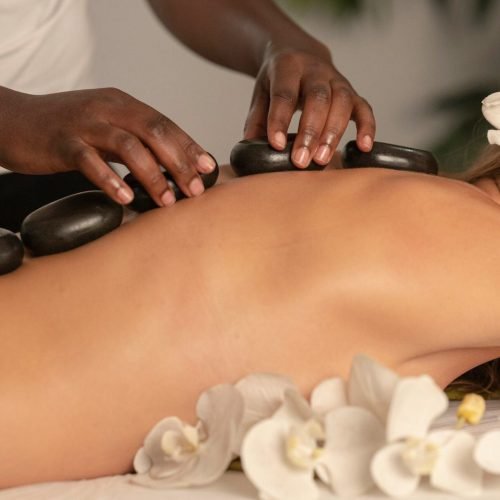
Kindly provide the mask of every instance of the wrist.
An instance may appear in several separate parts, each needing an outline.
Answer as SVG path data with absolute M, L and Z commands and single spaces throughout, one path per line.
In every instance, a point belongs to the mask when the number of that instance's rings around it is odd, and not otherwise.
M 28 119 L 24 117 L 26 108 L 24 107 L 25 98 L 30 95 L 4 87 L 0 87 L 0 165 L 6 168 L 12 169 L 13 151 L 19 143 L 19 124 L 23 124 L 23 118 L 26 122 Z
M 281 53 L 293 51 L 297 51 L 310 54 L 320 58 L 327 63 L 332 64 L 332 58 L 331 53 L 327 46 L 312 37 L 306 36 L 308 37 L 301 37 L 296 39 L 288 38 L 285 40 L 269 40 L 267 43 L 263 52 L 262 62 L 268 60 L 274 56 Z

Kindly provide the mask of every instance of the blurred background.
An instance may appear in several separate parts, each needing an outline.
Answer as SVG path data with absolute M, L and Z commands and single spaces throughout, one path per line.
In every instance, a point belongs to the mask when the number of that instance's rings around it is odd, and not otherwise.
M 461 169 L 472 160 L 477 150 L 485 144 L 486 123 L 481 117 L 480 102 L 487 94 L 500 90 L 500 0 L 280 0 L 279 4 L 302 26 L 331 49 L 337 67 L 374 108 L 378 126 L 377 140 L 432 150 L 438 155 L 442 165 L 448 170 Z M 174 120 L 223 163 L 228 161 L 231 148 L 241 137 L 253 87 L 252 79 L 206 62 L 181 45 L 163 29 L 144 0 L 108 0 L 90 2 L 97 43 L 94 73 L 97 86 L 112 86 L 120 88 L 152 105 Z M 351 124 L 342 143 L 356 135 Z

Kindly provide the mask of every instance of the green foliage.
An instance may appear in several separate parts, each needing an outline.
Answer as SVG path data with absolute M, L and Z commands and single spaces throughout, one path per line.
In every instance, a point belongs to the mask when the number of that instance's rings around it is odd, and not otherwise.
M 470 2 L 469 2 L 471 10 L 472 18 L 476 23 L 482 23 L 486 21 L 488 14 L 490 14 L 495 5 L 495 0 L 475 0 Z M 451 0 L 432 0 L 435 6 L 444 16 L 448 15 L 452 7 L 453 1 Z

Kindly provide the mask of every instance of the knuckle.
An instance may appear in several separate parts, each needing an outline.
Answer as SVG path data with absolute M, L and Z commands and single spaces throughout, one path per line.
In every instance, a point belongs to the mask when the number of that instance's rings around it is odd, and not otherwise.
M 150 186 L 158 187 L 162 188 L 161 187 L 167 182 L 163 174 L 158 170 L 157 170 L 149 174 L 149 182 Z
M 302 58 L 302 53 L 295 51 L 289 50 L 280 53 L 276 59 L 276 64 L 287 68 L 292 67 L 299 63 Z
M 336 94 L 338 100 L 340 100 L 343 104 L 347 104 L 351 102 L 353 97 L 353 95 L 352 90 L 345 86 L 340 86 L 335 89 L 335 96 Z
M 131 135 L 126 133 L 122 133 L 117 136 L 116 141 L 118 150 L 122 153 L 128 153 L 135 149 L 139 143 L 138 139 Z
M 289 124 L 289 120 L 288 122 L 285 117 L 281 116 L 273 116 L 268 119 L 268 124 L 270 129 L 275 130 L 284 130 L 288 129 Z M 264 125 L 262 128 L 265 133 L 266 129 Z
M 103 89 L 102 90 L 102 95 L 106 98 L 110 100 L 121 100 L 125 99 L 128 95 L 123 91 L 117 88 L 113 87 L 108 87 Z
M 88 165 L 92 159 L 93 157 L 93 153 L 91 149 L 84 147 L 78 147 L 80 148 L 75 148 L 73 152 L 73 161 L 74 161 L 76 165 L 81 166 Z
M 328 139 L 332 141 L 339 137 L 341 134 L 341 130 L 336 126 L 329 126 L 325 128 L 323 135 Z
M 150 119 L 146 124 L 146 130 L 149 136 L 156 139 L 162 139 L 168 134 L 170 127 L 171 123 L 169 119 L 163 115 L 159 114 Z
M 95 172 L 95 180 L 98 185 L 103 186 L 113 186 L 113 175 L 112 175 L 110 170 L 106 169 L 100 169 Z
M 319 130 L 311 124 L 307 124 L 309 125 L 304 126 L 302 130 L 303 136 L 308 138 L 309 140 L 313 140 L 313 141 L 317 139 L 319 135 Z
M 288 89 L 279 89 L 281 90 L 277 90 L 272 93 L 271 98 L 288 105 L 295 105 L 297 101 L 297 97 L 296 95 L 292 90 Z
M 189 164 L 185 162 L 181 161 L 182 162 L 178 162 L 175 166 L 175 169 L 178 174 L 182 176 L 185 176 L 192 173 L 192 170 Z
M 323 85 L 315 85 L 309 90 L 308 94 L 310 97 L 322 103 L 329 103 L 331 95 L 330 88 Z
M 182 143 L 182 147 L 188 157 L 196 157 L 202 152 L 200 147 L 192 140 L 191 139 L 187 139 Z

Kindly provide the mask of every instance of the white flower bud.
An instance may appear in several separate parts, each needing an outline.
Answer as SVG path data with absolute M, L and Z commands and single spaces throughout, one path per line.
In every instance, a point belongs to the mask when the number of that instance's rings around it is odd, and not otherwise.
M 491 125 L 497 129 L 488 131 L 488 140 L 490 144 L 495 144 L 500 145 L 500 135 L 498 131 L 500 128 L 500 91 L 492 94 L 485 98 L 482 102 L 482 111 L 485 118 Z
M 472 393 L 465 395 L 457 410 L 457 417 L 459 421 L 459 427 L 464 423 L 475 425 L 479 423 L 483 416 L 486 408 L 486 404 L 484 398 L 477 394 Z

